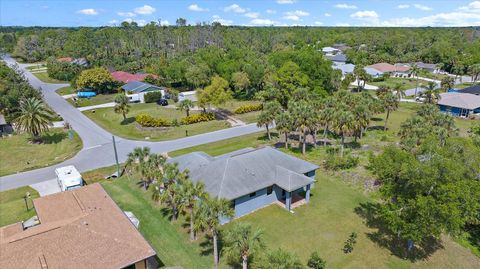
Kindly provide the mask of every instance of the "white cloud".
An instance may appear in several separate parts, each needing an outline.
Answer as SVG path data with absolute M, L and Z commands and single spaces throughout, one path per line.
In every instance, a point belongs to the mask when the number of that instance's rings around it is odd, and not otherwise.
M 276 10 L 267 9 L 266 12 L 266 13 L 271 14 L 275 14 L 276 12 Z
M 143 5 L 145 6 L 135 8 L 134 11 L 135 13 L 144 15 L 148 15 L 154 13 L 156 9 L 148 5 Z
M 468 12 L 452 12 L 448 13 L 440 13 L 433 15 L 417 18 L 404 17 L 400 18 L 395 18 L 382 22 L 380 26 L 392 26 L 409 27 L 432 26 L 476 26 L 480 25 L 480 13 L 476 12 L 472 13 Z
M 122 21 L 130 23 L 135 22 L 139 25 L 137 26 L 144 26 L 148 23 L 146 21 L 142 19 L 138 20 L 134 20 L 131 18 L 127 18 Z
M 314 25 L 323 25 L 323 22 L 317 21 L 313 22 L 316 24 Z
M 98 11 L 94 9 L 90 8 L 88 9 L 86 9 L 78 10 L 77 13 L 85 15 L 97 15 L 98 13 Z
M 296 2 L 296 0 L 277 0 L 276 2 L 279 4 L 292 4 Z
M 480 10 L 480 1 L 474 1 L 470 3 L 466 6 L 463 6 L 458 9 L 462 10 L 469 11 L 476 10 L 474 11 L 479 10 Z
M 170 24 L 168 20 L 162 20 L 161 22 L 160 20 L 160 25 L 163 26 L 169 26 Z
M 254 19 L 250 21 L 250 24 L 253 25 L 261 26 L 262 25 L 274 25 L 278 23 L 278 22 L 268 19 L 262 19 L 256 18 L 258 19 Z
M 431 11 L 432 9 L 433 8 L 424 5 L 418 4 L 414 4 L 413 6 L 418 9 L 424 11 Z
M 209 9 L 200 7 L 198 4 L 192 4 L 188 6 L 188 9 L 192 11 L 201 12 L 205 12 L 209 11 Z
M 245 14 L 246 17 L 253 18 L 253 19 L 258 18 L 260 14 L 257 12 L 249 12 Z
M 117 12 L 118 17 L 119 16 L 126 17 L 135 17 L 136 15 L 135 13 L 131 12 Z
M 342 3 L 344 4 L 339 4 L 335 5 L 336 8 L 343 9 L 357 9 L 357 6 L 353 5 L 348 5 L 350 4 Z
M 375 11 L 371 11 L 365 10 L 367 11 L 359 11 L 354 13 L 350 15 L 350 17 L 360 19 L 377 19 L 379 17 L 378 15 Z
M 114 19 L 112 21 L 111 19 L 108 23 L 108 24 L 113 25 L 118 23 L 118 21 Z
M 234 22 L 231 20 L 222 19 L 219 15 L 215 15 L 211 17 L 213 22 L 217 22 L 223 25 L 230 25 Z
M 399 9 L 406 9 L 410 7 L 410 5 L 406 4 L 401 4 L 396 7 Z
M 326 17 L 330 17 L 333 16 L 329 13 L 325 13 L 324 16 Z
M 301 10 L 297 10 L 293 11 L 285 12 L 285 16 L 283 18 L 288 20 L 297 21 L 301 21 L 301 17 L 309 16 L 309 13 Z
M 346 23 L 337 23 L 336 26 L 343 27 L 347 27 L 352 26 L 350 24 Z
M 243 13 L 247 12 L 246 11 L 243 7 L 242 9 L 238 4 L 232 4 L 232 5 L 225 7 L 224 10 L 226 12 Z

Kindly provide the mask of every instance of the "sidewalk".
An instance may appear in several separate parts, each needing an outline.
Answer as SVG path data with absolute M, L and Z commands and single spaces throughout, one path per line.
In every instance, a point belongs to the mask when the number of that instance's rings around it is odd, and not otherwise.
M 106 103 L 97 105 L 82 107 L 78 107 L 78 110 L 81 111 L 94 110 L 92 109 L 104 108 L 113 107 L 115 106 L 115 102 L 109 102 L 111 103 Z

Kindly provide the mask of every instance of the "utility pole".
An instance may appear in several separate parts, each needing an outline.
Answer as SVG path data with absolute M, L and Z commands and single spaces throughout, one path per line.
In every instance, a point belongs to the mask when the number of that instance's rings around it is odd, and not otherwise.
M 115 138 L 112 134 L 113 146 L 114 150 L 115 158 L 117 169 L 117 178 L 120 177 L 120 168 L 118 158 L 117 150 L 116 145 Z

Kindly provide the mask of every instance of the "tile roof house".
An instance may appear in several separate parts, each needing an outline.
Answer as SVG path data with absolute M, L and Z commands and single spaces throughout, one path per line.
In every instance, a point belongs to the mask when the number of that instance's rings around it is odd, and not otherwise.
M 194 152 L 167 160 L 171 163 L 177 163 L 181 171 L 188 169 L 190 173 L 190 178 L 193 182 L 204 181 L 205 189 L 210 195 L 227 199 L 231 201 L 235 212 L 235 219 L 265 206 L 279 202 L 288 210 L 292 210 L 292 202 L 298 201 L 302 203 L 308 203 L 310 195 L 310 189 L 314 182 L 315 172 L 318 166 L 292 156 L 270 147 L 257 148 L 246 148 L 216 157 L 211 156 L 202 152 Z M 222 223 L 229 222 L 226 218 Z
M 0 228 L 0 268 L 28 268 L 37 269 L 67 268 L 71 269 L 82 268 L 97 268 L 101 269 L 116 268 L 151 268 L 153 259 L 156 253 L 131 222 L 105 191 L 99 183 L 88 186 L 35 199 L 33 202 L 40 224 L 23 230 L 22 222 L 6 226 Z
M 441 111 L 450 114 L 454 116 L 467 117 L 472 114 L 480 113 L 480 96 L 468 93 L 452 92 L 448 92 L 446 93 L 441 93 L 439 101 L 437 103 Z
M 159 87 L 148 83 L 136 81 L 132 81 L 120 87 L 125 91 L 127 97 L 128 97 L 130 102 L 139 102 L 143 103 L 144 101 L 144 96 L 146 93 L 158 91 L 162 92 L 162 97 L 163 95 L 164 97 L 166 88 L 164 87 Z
M 148 75 L 152 76 L 156 78 L 157 77 L 156 75 L 146 74 L 133 74 L 123 71 L 113 71 L 115 72 L 111 72 L 111 74 L 114 80 L 122 82 L 127 83 L 135 81 L 143 81 Z
M 377 70 L 383 73 L 394 73 L 398 72 L 403 73 L 408 71 L 409 69 L 409 67 L 404 65 L 392 65 L 388 63 L 378 63 L 371 65 L 367 66 L 368 68 L 372 68 Z
M 63 58 L 58 58 L 57 61 L 60 62 L 67 62 L 69 63 L 73 61 L 73 58 L 71 57 L 61 57 Z

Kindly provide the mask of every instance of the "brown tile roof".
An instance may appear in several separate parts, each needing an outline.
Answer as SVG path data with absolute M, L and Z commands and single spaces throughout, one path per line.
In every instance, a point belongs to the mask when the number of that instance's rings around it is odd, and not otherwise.
M 72 62 L 73 60 L 73 58 L 71 57 L 61 57 L 63 58 L 58 58 L 57 61 L 60 62 Z
M 155 77 L 153 78 L 157 78 L 158 76 L 151 74 L 132 74 L 127 72 L 121 71 L 113 71 L 115 72 L 111 72 L 111 74 L 114 80 L 119 81 L 126 83 L 128 83 L 134 81 L 142 81 L 149 75 Z
M 400 65 L 396 65 L 396 66 L 386 63 L 378 63 L 371 65 L 370 65 L 366 67 L 373 68 L 384 73 L 389 72 L 405 72 L 409 70 L 409 67 Z
M 99 183 L 88 186 L 35 199 L 34 204 L 41 224 L 25 230 L 18 223 L 0 228 L 0 268 L 72 268 L 121 268 L 155 255 L 155 252 L 130 221 L 105 191 Z

